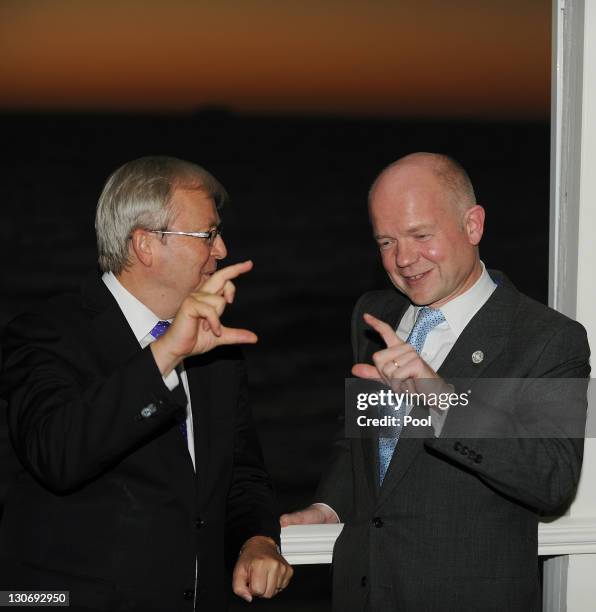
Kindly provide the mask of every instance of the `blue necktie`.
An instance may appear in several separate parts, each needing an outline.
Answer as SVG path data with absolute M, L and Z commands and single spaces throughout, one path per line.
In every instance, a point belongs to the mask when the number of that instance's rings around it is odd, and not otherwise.
M 157 339 L 165 333 L 169 327 L 171 323 L 168 321 L 163 321 L 159 320 L 157 323 L 149 333 L 156 339 Z M 186 419 L 178 425 L 184 437 L 184 439 L 188 444 L 188 439 L 186 423 Z
M 419 312 L 415 323 L 407 338 L 406 342 L 412 345 L 415 349 L 417 353 L 421 352 L 426 339 L 431 330 L 441 323 L 446 320 L 441 311 L 430 307 L 422 307 Z M 379 456 L 379 483 L 382 484 L 401 432 L 401 427 L 397 431 L 397 436 L 393 438 L 379 438 L 378 444 Z M 405 414 L 405 403 L 400 408 L 398 416 L 401 423 Z
M 157 323 L 149 333 L 156 339 L 163 335 L 166 332 L 170 325 L 170 321 L 165 321 L 160 320 Z

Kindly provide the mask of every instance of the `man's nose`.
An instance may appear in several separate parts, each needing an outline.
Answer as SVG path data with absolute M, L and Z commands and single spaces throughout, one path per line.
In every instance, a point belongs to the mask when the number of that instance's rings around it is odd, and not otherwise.
M 418 255 L 415 245 L 406 240 L 396 245 L 395 250 L 395 259 L 396 265 L 400 268 L 406 267 L 416 262 Z
M 224 241 L 221 235 L 218 234 L 215 238 L 214 242 L 211 248 L 211 255 L 218 260 L 223 259 L 227 256 L 227 249 Z

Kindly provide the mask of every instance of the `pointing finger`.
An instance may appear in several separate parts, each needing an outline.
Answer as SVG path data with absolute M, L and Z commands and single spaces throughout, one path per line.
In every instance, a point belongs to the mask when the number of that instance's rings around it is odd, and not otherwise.
M 397 346 L 403 344 L 403 340 L 399 339 L 393 328 L 390 325 L 366 312 L 363 316 L 364 321 L 371 327 L 380 334 L 385 342 L 387 347 Z
M 201 291 L 220 294 L 224 289 L 226 282 L 238 277 L 242 274 L 249 272 L 253 267 L 253 262 L 249 260 L 240 263 L 227 266 L 216 271 L 201 287 Z

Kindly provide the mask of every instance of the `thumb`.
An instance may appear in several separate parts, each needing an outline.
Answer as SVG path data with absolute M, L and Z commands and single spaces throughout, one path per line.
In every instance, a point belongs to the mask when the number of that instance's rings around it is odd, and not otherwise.
M 301 514 L 298 511 L 293 513 L 287 513 L 280 516 L 280 527 L 286 527 L 290 525 L 301 524 L 302 522 L 297 515 Z
M 325 523 L 325 517 L 321 510 L 315 506 L 316 507 L 310 507 L 290 513 L 284 514 L 280 517 L 280 525 L 283 527 L 292 525 L 315 524 Z
M 233 574 L 232 587 L 235 594 L 248 602 L 252 602 L 252 595 L 249 588 L 248 570 L 245 564 L 240 559 L 236 564 Z
M 363 364 L 359 363 L 354 365 L 351 371 L 354 376 L 365 379 L 379 380 L 381 377 L 376 367 L 368 364 Z
M 258 336 L 249 330 L 234 328 L 222 327 L 222 332 L 217 341 L 217 345 L 230 344 L 254 344 L 258 342 Z

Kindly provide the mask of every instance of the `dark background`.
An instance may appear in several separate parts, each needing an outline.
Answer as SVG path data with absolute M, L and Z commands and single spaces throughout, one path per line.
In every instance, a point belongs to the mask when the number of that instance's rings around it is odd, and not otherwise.
M 60 291 L 75 289 L 83 276 L 97 269 L 93 225 L 96 200 L 108 174 L 125 161 L 147 154 L 167 154 L 195 161 L 210 170 L 228 189 L 232 198 L 223 215 L 229 263 L 253 258 L 256 268 L 238 282 L 237 300 L 225 320 L 256 331 L 260 344 L 247 348 L 253 407 L 268 464 L 276 486 L 280 512 L 310 504 L 320 474 L 328 461 L 337 418 L 343 407 L 343 380 L 350 367 L 349 324 L 352 305 L 363 291 L 388 285 L 369 231 L 365 196 L 375 176 L 387 164 L 412 151 L 430 151 L 451 154 L 467 168 L 488 218 L 480 255 L 488 268 L 502 269 L 521 290 L 546 303 L 548 275 L 548 235 L 549 127 L 547 122 L 377 119 L 318 116 L 236 114 L 216 108 L 184 115 L 4 113 L 0 115 L 2 190 L 0 233 L 1 276 L 0 291 L 0 326 L 20 311 Z M 329 567 L 298 567 L 293 585 L 277 600 L 253 604 L 274 611 L 327 610 L 329 606 Z M 0 460 L 4 484 L 8 481 L 12 467 L 4 446 Z

